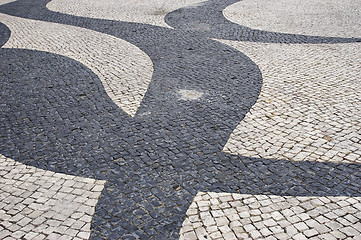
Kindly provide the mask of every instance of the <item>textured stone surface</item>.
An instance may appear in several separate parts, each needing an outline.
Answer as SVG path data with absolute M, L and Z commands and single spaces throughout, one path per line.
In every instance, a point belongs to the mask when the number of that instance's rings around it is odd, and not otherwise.
M 254 195 L 208 192 L 199 192 L 195 197 L 188 210 L 180 232 L 180 239 L 188 240 L 190 235 L 196 235 L 195 239 L 274 239 L 308 239 L 314 237 L 322 239 L 345 239 L 355 237 L 356 240 L 361 234 L 361 197 L 302 197 L 286 196 L 264 195 Z
M 233 195 L 229 193 L 242 193 L 242 195 L 304 196 L 310 198 L 348 196 L 350 200 L 361 196 L 361 168 L 357 162 L 295 161 L 289 159 L 256 158 L 256 156 L 240 156 L 223 151 L 230 135 L 257 101 L 264 80 L 262 62 L 258 66 L 250 49 L 259 46 L 281 45 L 287 43 L 290 46 L 355 46 L 361 40 L 344 36 L 329 37 L 316 34 L 312 36 L 255 30 L 229 21 L 221 13 L 228 6 L 236 2 L 235 0 L 211 0 L 194 5 L 194 2 L 176 2 L 174 6 L 180 9 L 160 11 L 156 2 L 152 10 L 161 14 L 153 18 L 148 14 L 133 15 L 126 12 L 142 8 L 137 4 L 113 13 L 112 8 L 119 9 L 113 2 L 104 2 L 104 6 L 93 2 L 56 1 L 56 7 L 49 0 L 21 0 L 0 6 L 5 24 L 0 24 L 0 42 L 9 44 L 15 40 L 10 34 L 13 31 L 15 36 L 31 27 L 33 31 L 23 35 L 24 49 L 16 46 L 0 47 L 0 153 L 10 159 L 40 169 L 84 178 L 101 179 L 106 181 L 97 203 L 90 199 L 89 204 L 97 204 L 90 226 L 90 239 L 177 239 L 188 208 L 192 217 L 186 219 L 192 223 L 182 236 L 187 239 L 203 239 L 208 230 L 213 238 L 233 239 L 239 237 L 261 238 L 264 234 L 271 238 L 286 238 L 283 228 L 278 227 L 282 214 L 273 213 L 272 218 L 261 221 L 261 205 L 247 200 L 243 206 L 253 207 L 249 212 L 243 211 L 238 216 L 259 223 L 255 226 L 237 221 L 237 206 L 231 205 Z M 143 52 L 139 57 L 148 56 L 153 64 L 153 75 L 135 115 L 129 115 L 126 109 L 119 108 L 101 76 L 118 72 L 101 63 L 104 60 L 100 56 L 98 64 L 92 65 L 84 60 L 96 59 L 93 55 L 102 56 L 103 53 L 89 47 L 135 47 Z M 319 232 L 324 237 L 353 234 L 355 227 L 348 223 L 360 217 L 357 214 L 339 219 L 345 227 L 341 233 L 327 232 L 324 226 L 306 229 L 307 223 L 298 220 L 305 216 L 298 207 L 289 221 L 293 224 L 288 231 L 294 232 L 294 239 L 302 239 Z M 195 201 L 198 207 L 189 209 L 190 204 L 198 192 L 225 192 L 219 197 L 219 208 L 211 211 L 213 218 L 208 218 L 207 210 L 216 201 L 199 199 Z M 227 45 L 218 40 L 246 41 L 249 44 L 248 52 Z M 68 238 L 60 232 L 49 233 L 48 239 Z M 65 48 L 79 46 L 77 54 L 67 55 Z M 0 233 L 7 237 L 13 230 L 1 227 Z M 122 56 L 111 59 L 112 63 L 120 67 Z M 74 231 L 67 231 L 68 236 L 89 237 L 86 234 L 76 235 Z M 58 41 L 48 36 L 59 34 L 65 38 Z M 24 225 L 28 220 L 14 219 L 14 222 Z M 234 232 L 241 227 L 248 231 L 243 233 Z M 205 219 L 204 226 L 212 226 L 205 229 L 198 218 Z M 144 5 L 144 8 L 152 8 L 152 1 Z M 106 57 L 113 54 L 108 48 L 105 51 Z M 62 224 L 61 219 L 52 222 L 53 225 Z M 109 40 L 120 44 L 109 45 Z M 33 233 L 29 232 L 27 238 L 33 237 Z M 135 65 L 134 70 L 143 71 Z M 15 23 L 24 24 L 24 29 Z M 172 2 L 167 2 L 166 6 L 172 6 Z M 162 23 L 159 16 L 165 17 Z M 129 96 L 135 93 L 129 90 Z M 84 41 L 86 35 L 90 40 Z M 144 24 L 154 21 L 155 24 Z
M 99 197 L 104 186 L 105 181 L 101 181 L 42 170 L 34 167 L 24 165 L 13 160 L 0 155 L 0 238 L 11 237 L 15 239 L 49 239 L 54 236 L 71 239 L 88 239 L 90 235 L 90 227 L 96 204 Z

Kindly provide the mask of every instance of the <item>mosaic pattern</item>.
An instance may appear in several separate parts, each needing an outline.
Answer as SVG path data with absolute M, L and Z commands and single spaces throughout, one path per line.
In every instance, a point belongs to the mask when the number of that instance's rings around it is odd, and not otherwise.
M 24 165 L 15 161 L 0 155 L 0 200 L 0 238 L 17 239 L 62 239 L 88 239 L 90 235 L 90 227 L 93 213 L 99 197 L 104 186 L 105 181 L 97 181 L 92 179 L 73 176 L 47 171 Z
M 59 24 L 18 18 L 2 14 L 0 16 L 3 23 L 7 25 L 11 30 L 11 37 L 3 47 L 8 48 L 22 48 L 50 52 L 69 57 L 82 63 L 98 76 L 110 98 L 124 111 L 129 115 L 134 116 L 143 98 L 149 84 L 153 70 L 152 63 L 149 57 L 138 48 L 120 39 L 104 34 L 82 28 Z
M 64 35 L 68 42 L 81 40 L 83 30 L 88 36 L 107 35 L 104 40 L 111 39 L 125 41 L 145 53 L 141 56 L 148 56 L 153 64 L 152 80 L 144 79 L 147 90 L 139 106 L 135 106 L 135 114 L 131 116 L 116 104 L 100 74 L 85 61 L 62 53 L 61 49 L 56 51 L 39 51 L 37 41 L 48 37 L 41 28 L 34 30 L 25 47 L 37 46 L 30 49 L 20 49 L 13 45 L 11 49 L 4 47 L 0 48 L 1 65 L 0 114 L 0 153 L 21 163 L 49 171 L 106 181 L 94 213 L 91 225 L 90 239 L 177 239 L 187 210 L 197 192 L 222 192 L 252 195 L 262 195 L 322 197 L 347 196 L 354 198 L 360 197 L 361 168 L 359 164 L 306 161 L 300 162 L 281 159 L 270 159 L 241 156 L 223 152 L 230 135 L 256 102 L 260 94 L 263 80 L 262 71 L 254 61 L 240 51 L 213 39 L 244 41 L 261 44 L 268 43 L 349 45 L 359 42 L 357 38 L 298 35 L 256 30 L 233 23 L 222 16 L 222 10 L 237 1 L 210 1 L 178 9 L 165 15 L 164 20 L 171 28 L 145 24 L 139 22 L 125 22 L 122 18 L 98 19 L 92 15 L 68 14 L 55 10 L 48 0 L 20 0 L 0 6 L 0 11 L 6 25 L 1 24 L 1 42 L 13 41 L 9 33 L 20 31 L 14 22 L 20 21 L 27 26 L 35 21 L 49 27 L 61 25 L 59 31 L 82 28 L 72 36 Z M 113 69 L 104 69 L 110 74 Z M 47 9 L 48 4 L 54 11 Z

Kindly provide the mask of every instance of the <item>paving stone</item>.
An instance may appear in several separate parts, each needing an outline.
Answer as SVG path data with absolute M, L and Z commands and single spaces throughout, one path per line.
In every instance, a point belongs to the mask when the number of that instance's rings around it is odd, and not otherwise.
M 361 231 L 359 230 L 357 230 L 352 227 L 351 227 L 347 226 L 349 227 L 345 227 L 339 230 L 344 233 L 348 236 L 359 236 Z
M 27 233 L 24 237 L 24 239 L 36 239 L 36 238 L 38 235 L 38 233 L 34 233 L 30 232 L 31 233 Z

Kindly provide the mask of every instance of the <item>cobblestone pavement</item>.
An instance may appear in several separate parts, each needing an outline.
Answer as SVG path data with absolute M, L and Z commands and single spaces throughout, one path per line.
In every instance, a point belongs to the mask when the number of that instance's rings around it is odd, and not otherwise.
M 266 5 L 260 1 L 212 0 L 144 1 L 0 0 L 0 239 L 258 239 L 361 239 L 361 170 L 360 69 L 361 50 L 360 2 L 350 0 L 343 4 L 333 1 L 271 1 Z

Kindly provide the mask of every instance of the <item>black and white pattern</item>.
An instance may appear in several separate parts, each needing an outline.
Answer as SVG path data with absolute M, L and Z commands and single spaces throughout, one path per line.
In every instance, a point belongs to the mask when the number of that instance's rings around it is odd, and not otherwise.
M 308 44 L 346 44 L 360 42 L 357 38 L 328 37 L 287 34 L 250 29 L 228 21 L 221 13 L 224 8 L 237 1 L 208 1 L 196 7 L 179 9 L 166 15 L 165 20 L 173 29 L 145 24 L 81 17 L 51 11 L 46 8 L 47 0 L 21 0 L 0 6 L 0 13 L 22 18 L 79 27 L 109 35 L 129 42 L 147 54 L 153 63 L 153 74 L 147 90 L 134 116 L 130 116 L 116 105 L 108 95 L 99 77 L 81 62 L 58 54 L 34 50 L 11 48 L 1 48 L 0 129 L 0 154 L 25 164 L 45 170 L 107 181 L 98 201 L 92 223 L 91 239 L 177 239 L 188 207 L 197 192 L 221 192 L 257 195 L 324 196 L 344 196 L 361 197 L 361 167 L 357 164 L 283 160 L 246 157 L 233 155 L 222 151 L 233 131 L 257 100 L 262 86 L 262 74 L 257 65 L 243 53 L 213 39 L 271 43 Z M 10 36 L 10 30 L 1 23 L 0 43 L 4 44 Z

